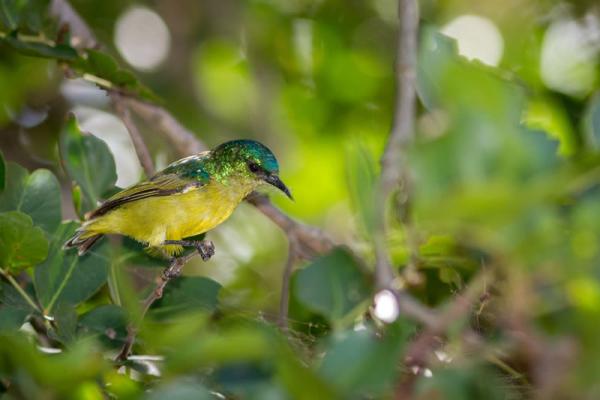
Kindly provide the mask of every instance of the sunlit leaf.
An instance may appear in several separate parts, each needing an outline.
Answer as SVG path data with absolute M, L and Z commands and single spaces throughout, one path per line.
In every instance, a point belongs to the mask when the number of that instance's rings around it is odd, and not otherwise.
M 69 175 L 80 187 L 83 193 L 82 206 L 83 210 L 87 212 L 96 207 L 106 192 L 113 188 L 117 178 L 114 160 L 113 156 L 105 142 L 92 135 L 83 133 L 80 129 L 75 118 L 72 114 L 68 119 L 62 133 L 61 140 L 61 154 L 64 166 Z
M 27 215 L 17 211 L 0 213 L 0 266 L 14 273 L 18 272 L 23 269 L 38 264 L 46 259 L 48 252 L 48 243 L 42 230 L 38 227 L 34 227 L 31 218 Z

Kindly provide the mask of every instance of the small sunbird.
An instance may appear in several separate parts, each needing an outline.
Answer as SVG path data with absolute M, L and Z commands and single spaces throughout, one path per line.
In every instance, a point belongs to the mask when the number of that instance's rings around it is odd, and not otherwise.
M 120 191 L 85 216 L 85 221 L 70 240 L 65 243 L 66 248 L 77 247 L 79 255 L 83 254 L 105 234 L 118 234 L 127 236 L 145 244 L 150 248 L 162 250 L 167 256 L 176 256 L 187 246 L 196 247 L 203 258 L 208 259 L 212 254 L 212 250 L 202 247 L 203 242 L 190 241 L 184 239 L 207 232 L 226 220 L 245 197 L 263 183 L 273 185 L 292 199 L 290 191 L 280 178 L 278 161 L 270 150 L 261 143 L 251 140 L 234 140 L 222 144 L 214 149 L 184 158 L 173 163 L 147 180 Z

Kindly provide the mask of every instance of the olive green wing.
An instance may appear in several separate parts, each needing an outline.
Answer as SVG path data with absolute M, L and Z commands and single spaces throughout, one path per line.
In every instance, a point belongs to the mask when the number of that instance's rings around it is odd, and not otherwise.
M 151 197 L 175 195 L 197 189 L 206 183 L 202 181 L 186 179 L 175 173 L 160 174 L 147 181 L 141 182 L 117 193 L 107 200 L 96 209 L 87 214 L 85 219 L 92 219 L 103 215 L 127 203 Z

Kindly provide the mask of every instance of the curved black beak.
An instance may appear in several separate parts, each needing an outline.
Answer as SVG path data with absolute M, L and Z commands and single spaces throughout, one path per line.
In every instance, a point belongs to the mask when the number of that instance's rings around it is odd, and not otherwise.
M 277 175 L 268 174 L 263 178 L 266 182 L 279 189 L 284 193 L 292 200 L 294 200 L 288 188 L 287 187 L 281 180 Z

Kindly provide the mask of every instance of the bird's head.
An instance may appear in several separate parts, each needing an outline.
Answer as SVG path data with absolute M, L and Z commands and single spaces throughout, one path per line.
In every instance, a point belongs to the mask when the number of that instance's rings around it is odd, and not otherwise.
M 258 142 L 253 140 L 234 140 L 222 144 L 212 150 L 210 156 L 212 163 L 212 174 L 217 180 L 224 181 L 228 181 L 233 178 L 240 179 L 245 182 L 251 183 L 257 186 L 263 183 L 267 183 L 279 189 L 291 199 L 293 199 L 289 190 L 279 177 L 279 166 L 277 160 L 269 148 Z

